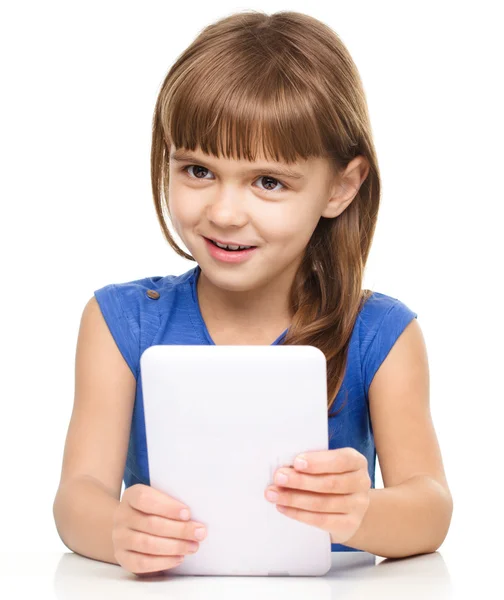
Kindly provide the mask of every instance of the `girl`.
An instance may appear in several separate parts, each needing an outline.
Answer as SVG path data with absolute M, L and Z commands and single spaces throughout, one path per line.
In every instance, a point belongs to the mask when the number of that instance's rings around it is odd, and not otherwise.
M 452 500 L 429 410 L 429 380 L 426 350 L 417 315 L 398 299 L 362 288 L 363 275 L 376 225 L 380 195 L 380 180 L 366 101 L 358 71 L 342 41 L 328 26 L 303 13 L 250 11 L 231 15 L 206 27 L 169 70 L 160 90 L 153 118 L 151 172 L 154 203 L 163 234 L 176 253 L 197 264 L 183 275 L 156 276 L 98 288 L 84 308 L 77 344 L 75 401 L 64 452 L 61 479 L 54 503 L 54 517 L 61 540 L 76 553 L 119 565 L 138 575 L 168 570 L 183 561 L 212 530 L 190 519 L 190 507 L 150 487 L 139 365 L 141 353 L 153 344 L 296 344 L 317 346 L 327 357 L 329 451 L 305 453 L 294 465 L 279 469 L 264 495 L 287 517 L 330 531 L 333 551 L 367 551 L 381 556 L 398 557 L 435 551 L 445 539 L 451 519 Z M 178 247 L 168 229 L 165 212 L 191 254 Z M 375 455 L 379 456 L 385 489 L 375 490 Z

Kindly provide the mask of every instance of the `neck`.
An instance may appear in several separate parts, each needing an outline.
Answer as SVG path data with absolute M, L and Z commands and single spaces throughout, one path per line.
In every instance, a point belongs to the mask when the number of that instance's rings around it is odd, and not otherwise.
M 295 273 L 295 269 L 287 269 L 261 285 L 253 289 L 235 290 L 224 289 L 218 286 L 200 270 L 197 285 L 197 293 L 200 310 L 205 321 L 211 321 L 217 323 L 221 326 L 231 328 L 235 327 L 239 328 L 256 327 L 259 323 L 264 329 L 269 327 L 276 329 L 289 326 L 292 318 L 289 308 L 289 293 Z

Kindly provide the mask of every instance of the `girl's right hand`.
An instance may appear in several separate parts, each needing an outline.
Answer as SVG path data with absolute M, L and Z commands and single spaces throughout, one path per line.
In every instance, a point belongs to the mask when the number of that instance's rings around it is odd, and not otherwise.
M 115 558 L 122 567 L 136 575 L 152 574 L 173 568 L 182 562 L 186 554 L 194 554 L 199 548 L 199 540 L 195 533 L 198 528 L 203 528 L 206 537 L 206 527 L 198 522 L 181 519 L 180 510 L 189 508 L 177 500 L 150 486 L 135 484 L 126 489 L 114 514 L 112 536 Z

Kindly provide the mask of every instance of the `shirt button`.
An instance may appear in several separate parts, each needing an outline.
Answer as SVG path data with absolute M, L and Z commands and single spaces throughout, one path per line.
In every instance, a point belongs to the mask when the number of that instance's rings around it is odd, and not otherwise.
M 161 296 L 160 295 L 157 291 L 148 289 L 146 293 L 147 293 L 147 296 L 153 299 L 157 299 Z

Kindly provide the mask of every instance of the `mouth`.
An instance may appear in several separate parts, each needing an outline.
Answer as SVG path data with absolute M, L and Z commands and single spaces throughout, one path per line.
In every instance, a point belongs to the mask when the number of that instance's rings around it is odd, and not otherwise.
M 251 246 L 244 245 L 235 249 L 227 248 L 223 248 L 217 245 L 217 243 L 213 240 L 209 238 L 207 238 L 203 236 L 205 240 L 209 242 L 216 247 L 228 252 L 239 252 L 252 249 L 257 248 L 257 246 L 249 245 Z M 238 244 L 234 244 L 234 246 L 238 246 Z
M 243 262 L 249 259 L 255 252 L 259 248 L 256 246 L 252 246 L 249 248 L 241 250 L 237 248 L 236 250 L 221 248 L 214 242 L 210 239 L 202 236 L 205 241 L 209 254 L 213 259 L 222 263 L 235 264 Z

